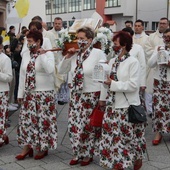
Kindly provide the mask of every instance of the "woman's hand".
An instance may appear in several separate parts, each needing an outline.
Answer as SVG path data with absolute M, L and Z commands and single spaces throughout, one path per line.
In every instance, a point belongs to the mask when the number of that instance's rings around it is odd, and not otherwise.
M 18 103 L 18 104 L 22 104 L 23 102 L 23 98 L 19 98 L 17 99 Z
M 102 107 L 105 106 L 106 106 L 106 101 L 103 101 L 99 100 L 98 105 Z
M 77 51 L 77 49 L 73 48 L 72 48 L 68 49 L 68 51 L 66 53 L 65 58 L 67 58 L 67 59 L 72 57 Z
M 105 83 L 103 84 L 105 84 L 109 86 L 111 85 L 112 78 L 111 80 L 110 76 L 107 76 L 107 80 L 103 82 Z

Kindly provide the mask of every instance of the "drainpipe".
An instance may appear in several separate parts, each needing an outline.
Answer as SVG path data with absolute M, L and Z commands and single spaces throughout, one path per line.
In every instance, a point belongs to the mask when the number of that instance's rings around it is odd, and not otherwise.
M 167 17 L 169 20 L 169 0 L 167 0 Z
M 136 0 L 136 21 L 138 18 L 138 0 Z

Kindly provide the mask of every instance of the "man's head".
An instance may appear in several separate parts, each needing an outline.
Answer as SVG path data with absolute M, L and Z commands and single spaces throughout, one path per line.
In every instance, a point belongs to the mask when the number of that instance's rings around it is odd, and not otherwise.
M 55 31 L 60 31 L 63 26 L 63 23 L 62 18 L 58 17 L 57 16 L 54 20 L 54 26 L 53 24 Z
M 15 34 L 15 27 L 14 26 L 10 26 L 9 29 L 10 32 Z
M 133 28 L 133 21 L 128 20 L 126 21 L 125 22 L 125 27 L 129 27 Z
M 143 32 L 144 28 L 144 22 L 141 20 L 139 19 L 135 21 L 134 30 L 136 35 L 137 34 L 141 34 Z
M 162 18 L 161 18 L 158 25 L 158 29 L 160 33 L 164 33 L 167 28 L 169 28 L 169 22 L 168 18 L 164 17 Z
M 130 34 L 132 37 L 134 34 L 134 32 L 131 27 L 126 27 L 121 30 Z
M 42 24 L 38 21 L 32 21 L 31 23 L 30 21 L 29 27 L 28 25 L 29 30 L 37 30 L 41 32 L 42 34 Z
M 42 18 L 39 16 L 34 16 L 32 19 L 32 21 L 37 21 L 41 23 L 43 22 Z

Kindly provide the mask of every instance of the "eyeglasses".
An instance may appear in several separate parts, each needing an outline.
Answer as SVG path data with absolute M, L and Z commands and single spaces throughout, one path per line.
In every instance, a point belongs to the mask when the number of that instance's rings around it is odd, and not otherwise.
M 168 23 L 161 23 L 161 22 L 158 24 L 162 25 L 166 25 Z
M 166 38 L 170 39 L 170 36 L 165 36 L 164 34 L 162 37 L 164 39 L 168 39 Z

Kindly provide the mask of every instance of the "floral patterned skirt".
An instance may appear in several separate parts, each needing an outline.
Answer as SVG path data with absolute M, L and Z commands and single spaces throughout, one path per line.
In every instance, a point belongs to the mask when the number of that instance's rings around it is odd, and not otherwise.
M 153 104 L 154 112 L 152 118 L 152 123 L 153 131 L 156 132 L 170 133 L 170 82 L 166 82 L 163 84 L 159 81 L 155 79 L 154 80 L 154 87 L 153 100 Z
M 126 168 L 132 166 L 133 162 L 138 159 L 143 159 L 146 148 L 146 143 L 144 135 L 145 131 L 145 125 L 143 124 L 137 124 L 129 123 L 128 121 L 128 117 L 127 108 L 120 109 L 116 109 L 112 106 L 111 105 L 106 107 L 106 113 L 105 111 L 103 122 L 102 137 L 100 145 L 100 164 L 102 167 L 109 168 L 113 168 L 117 169 Z
M 100 93 L 101 92 L 81 93 L 83 94 L 72 92 L 71 94 L 68 123 L 68 130 L 71 143 L 73 151 L 74 156 L 78 158 L 85 157 L 90 157 L 94 154 L 99 154 L 99 141 L 101 134 L 101 128 L 97 128 L 91 127 L 89 123 L 90 121 L 89 117 L 91 114 L 94 108 L 97 104 L 99 99 Z
M 4 92 L 0 92 L 0 143 L 4 142 L 3 138 L 4 136 L 5 134 L 6 136 L 6 122 L 8 114 L 8 97 L 9 99 L 8 92 L 6 91 Z
M 44 151 L 48 149 L 56 149 L 57 147 L 57 130 L 56 115 L 55 96 L 55 92 L 53 91 L 36 91 L 34 92 L 30 92 L 32 93 L 25 92 L 24 100 L 22 104 L 19 116 L 19 120 L 18 133 L 17 138 L 18 136 L 18 142 L 20 146 L 29 145 L 34 148 L 38 151 Z

